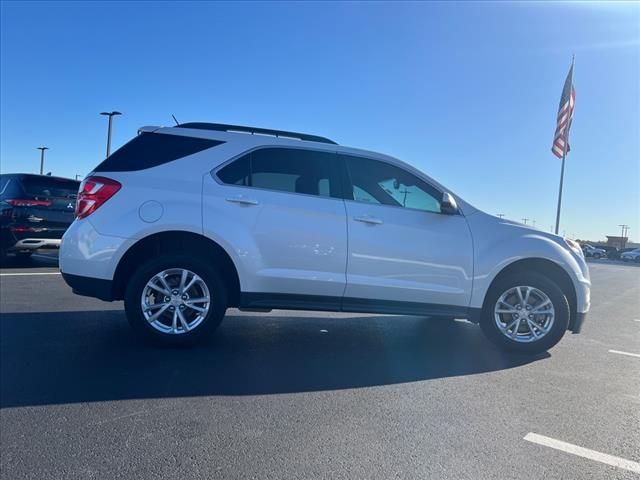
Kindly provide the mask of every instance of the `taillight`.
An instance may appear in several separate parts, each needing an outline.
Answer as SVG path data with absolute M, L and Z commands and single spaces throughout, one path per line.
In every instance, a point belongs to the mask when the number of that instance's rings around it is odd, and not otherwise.
M 121 184 L 114 180 L 105 177 L 95 176 L 90 176 L 83 181 L 80 186 L 76 204 L 76 218 L 85 218 L 96 210 L 117 192 L 121 188 Z
M 50 206 L 52 201 L 41 200 L 19 199 L 7 199 L 5 202 L 15 207 L 22 207 L 43 206 Z

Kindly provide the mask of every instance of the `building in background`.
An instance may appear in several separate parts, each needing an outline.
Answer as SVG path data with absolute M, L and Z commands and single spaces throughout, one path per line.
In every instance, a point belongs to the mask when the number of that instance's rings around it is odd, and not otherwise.
M 628 237 L 616 236 L 612 236 L 606 235 L 607 240 L 606 245 L 616 247 L 622 249 L 626 247 L 628 241 Z

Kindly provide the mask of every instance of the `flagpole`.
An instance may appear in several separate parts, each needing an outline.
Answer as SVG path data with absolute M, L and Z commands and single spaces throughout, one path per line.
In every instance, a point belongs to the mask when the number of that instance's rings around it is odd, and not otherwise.
M 559 227 L 561 208 L 562 197 L 563 185 L 563 181 L 565 165 L 566 149 L 568 144 L 569 143 L 565 142 L 565 146 L 563 150 L 562 162 L 561 171 L 559 191 L 558 199 L 556 220 L 555 227 L 555 234 L 557 235 L 559 231 Z
M 565 165 L 565 161 L 568 147 L 569 143 L 569 131 L 571 124 L 571 118 L 569 118 L 567 122 L 567 126 L 565 130 L 566 134 L 564 136 L 564 144 L 561 168 L 561 172 L 559 190 L 557 209 L 555 229 L 555 234 L 558 235 L 559 231 L 559 224 L 560 220 L 561 208 L 563 185 L 563 181 Z M 572 55 L 571 74 L 571 89 L 573 89 L 573 71 L 575 59 L 575 55 Z M 572 112 L 570 109 L 570 114 L 572 117 Z M 571 90 L 569 94 L 571 97 Z

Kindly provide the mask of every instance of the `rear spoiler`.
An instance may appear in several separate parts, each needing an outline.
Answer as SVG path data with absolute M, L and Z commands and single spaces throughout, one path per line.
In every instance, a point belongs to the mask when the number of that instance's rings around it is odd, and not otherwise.
M 155 126 L 143 126 L 138 129 L 137 134 L 139 135 L 143 133 L 151 133 L 163 127 Z

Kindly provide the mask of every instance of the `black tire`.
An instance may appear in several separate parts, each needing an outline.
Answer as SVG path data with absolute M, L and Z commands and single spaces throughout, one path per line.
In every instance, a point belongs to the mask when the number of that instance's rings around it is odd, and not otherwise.
M 489 340 L 502 349 L 520 353 L 533 354 L 544 352 L 558 343 L 565 333 L 568 327 L 570 315 L 569 303 L 564 293 L 557 284 L 542 274 L 526 272 L 517 272 L 505 276 L 494 283 L 487 294 L 482 313 L 480 325 L 483 332 Z M 519 342 L 509 338 L 499 330 L 494 318 L 494 307 L 500 296 L 509 289 L 518 286 L 529 286 L 534 287 L 545 293 L 553 305 L 555 313 L 555 319 L 550 331 L 540 339 L 527 343 Z
M 601 254 L 599 253 L 594 253 L 593 256 L 594 259 L 599 259 L 601 258 Z
M 210 338 L 214 330 L 219 326 L 223 319 L 227 308 L 227 288 L 218 271 L 212 266 L 199 259 L 182 255 L 167 255 L 148 261 L 136 270 L 128 283 L 125 294 L 125 310 L 128 321 L 135 333 L 145 340 L 162 345 L 190 345 L 204 341 Z M 178 334 L 164 333 L 154 328 L 146 319 L 142 310 L 141 301 L 143 291 L 148 281 L 154 276 L 164 270 L 174 268 L 187 269 L 201 277 L 209 290 L 211 297 L 211 303 L 208 311 L 202 322 L 190 331 Z
M 640 256 L 639 256 L 635 258 L 634 261 L 636 263 L 640 263 Z

